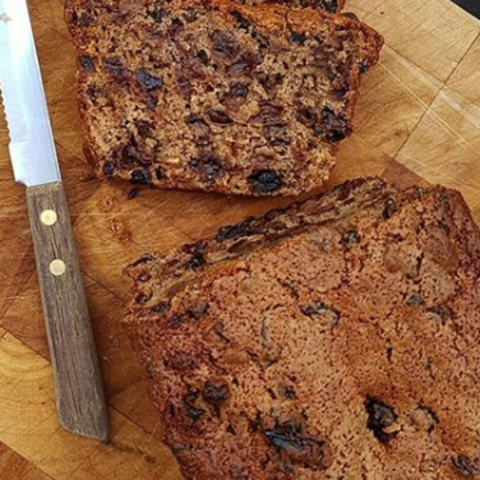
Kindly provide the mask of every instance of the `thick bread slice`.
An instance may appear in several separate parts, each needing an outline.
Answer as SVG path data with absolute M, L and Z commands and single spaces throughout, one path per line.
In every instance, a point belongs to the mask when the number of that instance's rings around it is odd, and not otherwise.
M 480 416 L 480 234 L 461 195 L 440 187 L 399 189 L 375 179 L 355 181 L 286 210 L 221 230 L 215 239 L 207 240 L 200 249 L 203 256 L 192 257 L 188 275 L 183 269 L 191 248 L 162 258 L 146 257 L 128 270 L 136 280 L 133 303 L 126 324 L 149 377 L 151 394 L 165 425 L 166 441 L 176 454 L 186 478 L 198 480 L 227 480 L 400 478 L 421 480 L 475 478 L 480 474 L 478 427 Z
M 383 39 L 375 31 L 346 14 L 330 15 L 319 9 L 294 10 L 274 5 L 245 6 L 224 0 L 178 0 L 166 5 L 157 1 L 68 0 L 66 14 L 78 55 L 78 100 L 86 131 L 87 152 L 100 177 L 121 179 L 162 188 L 196 189 L 256 196 L 267 195 L 295 195 L 322 186 L 333 166 L 337 144 L 351 133 L 354 109 L 359 90 L 361 74 L 377 62 Z

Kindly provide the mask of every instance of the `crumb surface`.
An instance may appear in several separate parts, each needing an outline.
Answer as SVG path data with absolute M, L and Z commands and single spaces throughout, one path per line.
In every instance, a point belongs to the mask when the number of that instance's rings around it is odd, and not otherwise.
M 122 1 L 104 0 L 68 0 L 66 18 L 74 39 L 78 63 L 78 101 L 86 132 L 87 155 L 100 178 L 116 178 L 163 188 L 195 189 L 255 196 L 294 195 L 319 187 L 326 181 L 333 166 L 337 144 L 351 134 L 354 109 L 362 74 L 377 63 L 383 40 L 378 33 L 347 14 L 329 14 L 318 8 L 293 9 L 274 4 L 248 5 L 221 0 L 179 0 L 166 4 L 151 0 Z
M 168 432 L 165 439 L 179 460 L 186 479 L 240 479 L 324 479 L 439 480 L 480 479 L 479 430 L 480 394 L 480 233 L 459 193 L 439 187 L 400 190 L 377 179 L 358 179 L 292 207 L 219 230 L 217 236 L 165 256 L 146 255 L 127 270 L 135 282 L 134 298 L 126 324 L 150 379 L 150 392 Z

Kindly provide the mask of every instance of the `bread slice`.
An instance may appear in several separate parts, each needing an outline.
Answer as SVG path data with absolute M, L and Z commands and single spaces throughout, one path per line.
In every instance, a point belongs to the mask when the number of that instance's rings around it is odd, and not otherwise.
M 337 479 L 440 479 L 475 478 L 480 472 L 478 457 L 480 343 L 480 233 L 459 193 L 439 187 L 400 189 L 376 179 L 359 179 L 281 211 L 221 229 L 217 236 L 165 256 L 146 255 L 127 270 L 135 281 L 134 298 L 125 323 L 149 377 L 151 395 L 168 433 L 164 438 L 178 458 L 186 479 L 204 480 Z
M 107 0 L 68 0 L 66 11 L 67 20 L 73 35 L 78 57 L 78 99 L 87 134 L 87 150 L 99 176 L 126 180 L 139 184 L 149 184 L 162 188 L 195 189 L 247 195 L 295 195 L 323 185 L 333 165 L 337 144 L 351 133 L 353 114 L 362 73 L 377 62 L 382 43 L 381 35 L 347 15 L 330 15 L 319 9 L 294 9 L 273 5 L 246 6 L 222 0 L 177 0 L 167 5 L 154 1 L 115 2 Z

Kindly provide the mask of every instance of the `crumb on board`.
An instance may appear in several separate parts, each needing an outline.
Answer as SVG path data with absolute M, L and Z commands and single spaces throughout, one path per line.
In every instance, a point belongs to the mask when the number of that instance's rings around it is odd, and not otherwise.
M 139 189 L 138 188 L 135 188 L 131 189 L 128 195 L 128 199 L 131 200 L 132 200 L 137 197 L 139 193 Z

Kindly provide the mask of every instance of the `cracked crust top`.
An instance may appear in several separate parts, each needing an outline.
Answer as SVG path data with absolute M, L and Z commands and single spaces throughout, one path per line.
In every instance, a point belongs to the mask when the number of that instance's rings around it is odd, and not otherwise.
M 443 480 L 480 477 L 479 435 L 480 401 L 480 233 L 459 193 L 438 187 L 400 190 L 379 180 L 354 180 L 322 196 L 246 223 L 221 229 L 216 238 L 164 258 L 146 257 L 128 270 L 136 279 L 135 301 L 126 323 L 149 376 L 152 396 L 169 431 L 166 440 L 178 457 L 186 479 L 376 479 Z M 182 258 L 176 268 L 171 267 L 175 258 Z

